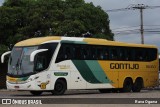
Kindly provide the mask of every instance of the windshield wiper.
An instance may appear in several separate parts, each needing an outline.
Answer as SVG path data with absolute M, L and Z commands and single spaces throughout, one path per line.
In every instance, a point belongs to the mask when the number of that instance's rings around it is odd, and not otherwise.
M 18 60 L 16 64 L 16 68 L 17 74 L 18 76 L 19 69 L 20 71 L 19 64 L 19 57 Z
M 22 74 L 24 74 L 22 68 L 22 61 L 24 54 L 24 50 L 22 50 L 22 51 L 19 64 L 19 70 L 21 70 Z

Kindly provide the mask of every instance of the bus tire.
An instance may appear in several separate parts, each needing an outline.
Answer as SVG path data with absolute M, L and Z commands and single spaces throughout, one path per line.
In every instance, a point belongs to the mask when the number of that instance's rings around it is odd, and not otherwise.
M 35 96 L 39 96 L 44 92 L 40 91 L 30 91 L 31 94 Z
M 134 84 L 133 83 L 132 91 L 135 92 L 140 92 L 143 86 L 143 79 L 141 78 L 137 78 Z
M 55 84 L 54 90 L 52 92 L 53 95 L 63 95 L 65 92 L 67 88 L 66 81 L 62 80 L 63 79 L 58 79 Z
M 112 89 L 99 89 L 99 92 L 102 93 L 110 93 Z
M 133 82 L 131 78 L 127 78 L 124 80 L 123 87 L 123 92 L 131 92 L 133 84 Z

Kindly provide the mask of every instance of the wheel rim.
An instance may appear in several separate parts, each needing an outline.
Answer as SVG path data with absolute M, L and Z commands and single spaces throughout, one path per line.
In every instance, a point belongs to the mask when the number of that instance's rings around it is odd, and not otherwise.
M 126 92 L 130 92 L 132 89 L 132 82 L 130 80 L 126 80 L 126 82 L 125 82 L 123 91 Z
M 63 89 L 63 85 L 59 83 L 57 83 L 55 89 L 57 92 L 61 92 Z
M 128 89 L 131 89 L 131 82 L 129 80 L 126 85 L 127 90 Z

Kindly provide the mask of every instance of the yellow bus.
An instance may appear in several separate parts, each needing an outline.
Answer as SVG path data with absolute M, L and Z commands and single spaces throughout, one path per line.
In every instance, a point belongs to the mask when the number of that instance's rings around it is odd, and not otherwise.
M 53 94 L 60 95 L 64 94 L 66 90 L 77 89 L 98 89 L 101 93 L 105 93 L 110 91 L 119 90 L 125 92 L 140 92 L 143 87 L 152 87 L 158 85 L 158 52 L 156 46 L 149 45 L 133 44 L 111 41 L 103 39 L 88 38 L 68 37 L 51 36 L 47 37 L 32 38 L 19 42 L 15 45 L 11 51 L 4 53 L 1 57 L 1 62 L 4 62 L 4 59 L 7 54 L 11 54 L 8 63 L 8 70 L 6 84 L 7 82 L 7 89 L 12 90 L 25 90 L 29 91 L 34 95 L 41 95 L 44 91 L 50 92 Z

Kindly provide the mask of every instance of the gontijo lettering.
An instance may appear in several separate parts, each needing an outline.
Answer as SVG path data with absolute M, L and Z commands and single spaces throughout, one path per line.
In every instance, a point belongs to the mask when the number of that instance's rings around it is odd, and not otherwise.
M 135 64 L 123 63 L 111 63 L 110 65 L 110 69 L 139 69 L 139 64 Z

